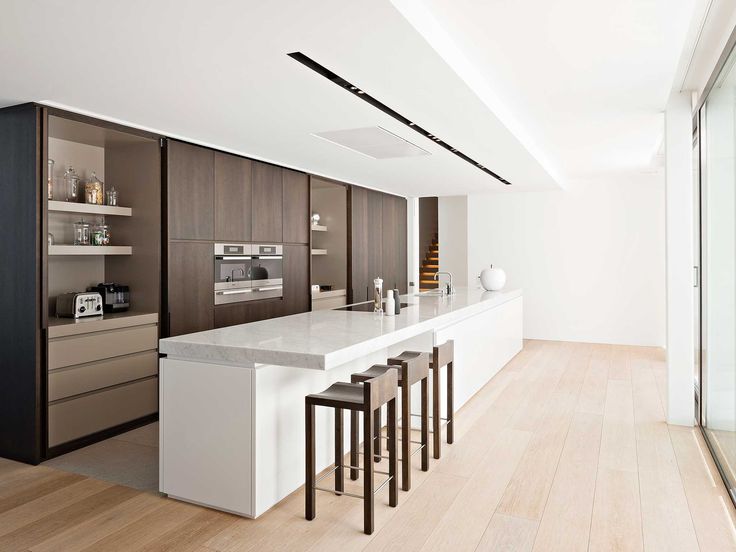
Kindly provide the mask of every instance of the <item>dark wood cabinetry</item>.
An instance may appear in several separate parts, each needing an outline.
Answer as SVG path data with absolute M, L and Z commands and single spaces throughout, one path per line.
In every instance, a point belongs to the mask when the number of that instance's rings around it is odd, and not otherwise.
M 215 151 L 214 158 L 214 219 L 215 223 L 214 240 L 219 241 L 225 241 L 246 242 L 251 240 L 252 232 L 252 161 L 248 159 Z
M 406 202 L 404 198 L 358 187 L 352 185 L 350 190 L 349 257 L 349 278 L 350 302 L 366 301 L 372 298 L 373 279 L 378 275 L 384 279 L 384 289 L 398 288 L 402 294 L 407 292 L 407 257 Z
M 213 293 L 214 284 L 213 247 L 211 243 L 195 242 L 170 242 L 168 254 L 168 335 L 173 336 L 211 329 L 214 324 L 214 302 Z
M 168 239 L 210 240 L 214 239 L 214 172 L 215 156 L 213 150 L 173 140 L 167 140 L 167 149 Z
M 308 244 L 310 240 L 310 199 L 309 178 L 306 174 L 291 170 L 283 169 L 283 242 L 288 243 L 295 243 Z
M 252 240 L 256 242 L 279 243 L 283 242 L 283 185 L 282 178 L 283 168 L 253 160 L 252 183 Z
M 284 245 L 284 264 L 283 268 L 284 280 L 284 293 L 283 297 L 284 303 L 284 315 L 294 314 L 310 310 L 310 286 L 309 263 L 310 250 L 308 246 L 296 245 Z

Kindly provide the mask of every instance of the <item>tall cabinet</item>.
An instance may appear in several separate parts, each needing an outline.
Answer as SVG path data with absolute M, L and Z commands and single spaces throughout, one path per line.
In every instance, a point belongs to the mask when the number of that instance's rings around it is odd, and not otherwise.
M 360 302 L 372 299 L 373 278 L 382 277 L 384 290 L 398 288 L 401 293 L 407 293 L 407 206 L 405 198 L 351 185 L 349 205 L 349 302 Z
M 160 147 L 159 136 L 33 103 L 0 110 L 0 211 L 8 233 L 0 243 L 3 258 L 8 260 L 13 269 L 0 271 L 0 331 L 3 383 L 0 387 L 0 456 L 33 463 L 108 437 L 154 419 L 157 412 L 157 352 L 160 309 Z M 114 282 L 130 286 L 130 311 L 76 320 L 56 316 L 56 297 L 69 291 L 83 292 L 101 282 Z M 63 172 L 71 166 L 83 181 L 97 178 L 118 191 L 119 205 L 92 204 L 70 197 L 63 186 Z M 74 224 L 83 222 L 93 225 L 108 225 L 110 245 L 74 244 Z

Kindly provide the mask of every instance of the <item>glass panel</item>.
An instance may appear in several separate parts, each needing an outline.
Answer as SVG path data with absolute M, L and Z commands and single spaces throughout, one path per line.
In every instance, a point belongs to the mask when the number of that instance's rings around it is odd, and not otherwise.
M 704 107 L 704 128 L 700 128 L 704 162 L 701 168 L 703 180 L 702 207 L 703 307 L 703 376 L 702 389 L 704 406 L 702 423 L 715 456 L 732 488 L 736 478 L 736 73 L 732 71 L 733 58 L 725 67 L 721 77 L 712 90 Z

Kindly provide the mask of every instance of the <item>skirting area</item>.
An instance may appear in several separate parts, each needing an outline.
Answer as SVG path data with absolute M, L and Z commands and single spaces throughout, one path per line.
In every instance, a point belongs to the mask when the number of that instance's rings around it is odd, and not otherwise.
M 157 495 L 45 467 L 32 467 L 0 459 L 0 550 L 92 550 L 107 551 L 159 550 L 234 551 L 263 550 L 375 550 L 391 548 L 406 550 L 652 550 L 715 551 L 736 549 L 736 515 L 697 429 L 666 426 L 664 419 L 665 376 L 662 350 L 647 348 L 532 341 L 457 414 L 455 445 L 443 447 L 443 459 L 431 462 L 427 473 L 414 466 L 412 492 L 399 494 L 399 508 L 387 507 L 387 489 L 377 498 L 376 531 L 372 536 L 362 534 L 362 503 L 353 499 L 320 492 L 315 521 L 303 520 L 304 492 L 296 491 L 257 520 L 249 520 L 163 498 Z

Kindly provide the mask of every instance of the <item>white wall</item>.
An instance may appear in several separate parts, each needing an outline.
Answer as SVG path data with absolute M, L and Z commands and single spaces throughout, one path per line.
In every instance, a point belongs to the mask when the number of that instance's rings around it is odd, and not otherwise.
M 467 273 L 470 285 L 476 285 L 476 277 L 484 267 L 492 264 L 506 269 L 509 287 L 521 287 L 524 292 L 524 334 L 525 338 L 663 346 L 665 339 L 665 259 L 664 180 L 662 174 L 639 174 L 603 181 L 572 182 L 567 191 L 489 193 L 469 196 L 466 200 L 468 233 Z M 440 198 L 440 217 L 441 269 L 462 263 L 462 248 L 444 233 L 449 227 L 455 236 L 463 233 L 454 226 L 463 226 L 461 198 Z M 451 224 L 449 218 L 458 213 L 457 224 Z
M 455 285 L 465 286 L 468 280 L 468 202 L 466 196 L 453 196 L 449 197 L 439 197 L 438 202 L 438 221 L 440 270 L 452 272 Z

